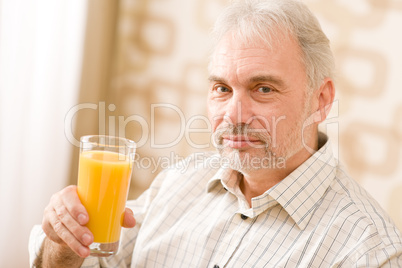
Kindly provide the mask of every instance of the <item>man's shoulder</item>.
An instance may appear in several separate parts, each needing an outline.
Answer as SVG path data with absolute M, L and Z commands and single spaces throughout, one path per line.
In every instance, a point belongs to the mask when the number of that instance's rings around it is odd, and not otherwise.
M 368 193 L 366 189 L 350 176 L 342 165 L 339 165 L 336 170 L 335 178 L 330 186 L 331 190 L 335 192 L 339 196 L 338 198 L 343 200 L 343 202 L 349 203 L 351 208 L 357 210 L 363 214 L 369 217 L 373 216 L 372 212 L 377 211 L 377 215 L 387 216 L 387 214 L 382 208 L 376 200 Z
M 337 208 L 333 211 L 335 219 L 334 218 L 334 223 L 341 224 L 344 226 L 348 226 L 356 232 L 362 232 L 362 238 L 366 235 L 383 241 L 386 243 L 391 243 L 391 241 L 401 243 L 401 233 L 387 213 L 375 199 L 356 181 L 348 175 L 343 166 L 339 166 L 334 179 L 327 194 L 326 198 L 332 199 L 331 206 Z

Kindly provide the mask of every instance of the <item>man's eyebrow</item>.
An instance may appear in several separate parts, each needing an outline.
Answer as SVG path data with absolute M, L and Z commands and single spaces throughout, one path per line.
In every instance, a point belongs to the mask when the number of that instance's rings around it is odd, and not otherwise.
M 253 83 L 266 82 L 270 82 L 275 84 L 279 86 L 284 86 L 285 84 L 285 82 L 280 78 L 276 76 L 272 75 L 256 75 L 258 76 L 254 76 L 249 79 L 249 82 Z M 226 83 L 226 80 L 223 78 L 218 76 L 212 75 L 208 77 L 208 81 L 213 82 L 219 82 Z
M 213 75 L 211 75 L 208 77 L 208 81 L 213 82 L 221 82 L 225 83 L 226 81 L 224 78 Z
M 251 77 L 249 81 L 254 83 L 263 82 L 269 82 L 277 84 L 279 86 L 284 86 L 285 84 L 285 82 L 280 78 L 276 76 L 270 75 L 259 75 Z

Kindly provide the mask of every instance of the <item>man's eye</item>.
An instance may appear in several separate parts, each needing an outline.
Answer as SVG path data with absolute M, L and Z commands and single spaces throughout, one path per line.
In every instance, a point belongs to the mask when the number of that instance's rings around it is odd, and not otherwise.
M 272 91 L 272 89 L 268 87 L 259 87 L 258 90 L 258 92 L 263 93 L 268 93 Z
M 217 88 L 216 86 L 216 91 L 219 93 L 226 93 L 231 91 L 226 87 L 222 86 L 218 86 Z

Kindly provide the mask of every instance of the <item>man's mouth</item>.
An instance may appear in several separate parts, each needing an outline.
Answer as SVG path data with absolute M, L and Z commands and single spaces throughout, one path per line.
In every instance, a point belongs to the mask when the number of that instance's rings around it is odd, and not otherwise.
M 259 139 L 254 137 L 249 136 L 237 135 L 223 135 L 222 138 L 222 145 L 235 149 L 243 149 L 248 147 L 252 147 L 262 143 L 263 142 Z

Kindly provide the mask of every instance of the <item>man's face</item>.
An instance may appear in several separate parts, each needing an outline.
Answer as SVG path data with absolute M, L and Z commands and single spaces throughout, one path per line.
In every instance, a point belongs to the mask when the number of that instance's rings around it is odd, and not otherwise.
M 213 128 L 216 143 L 221 154 L 230 159 L 236 158 L 243 160 L 246 155 L 250 158 L 257 158 L 272 157 L 288 159 L 301 150 L 303 146 L 301 138 L 302 125 L 310 112 L 309 94 L 306 94 L 307 82 L 305 68 L 301 61 L 300 49 L 295 41 L 291 38 L 285 38 L 279 42 L 274 42 L 271 48 L 266 46 L 263 42 L 257 41 L 251 46 L 238 41 L 227 35 L 218 45 L 212 57 L 210 68 L 210 85 L 208 99 L 208 112 Z

